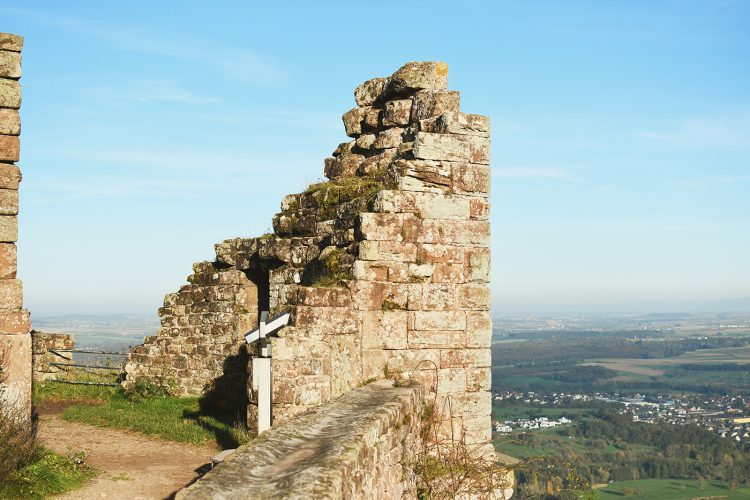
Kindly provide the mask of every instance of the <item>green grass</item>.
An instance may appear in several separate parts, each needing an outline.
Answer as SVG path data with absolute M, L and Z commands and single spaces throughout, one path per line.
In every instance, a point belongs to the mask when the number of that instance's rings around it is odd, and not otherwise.
M 707 481 L 703 490 L 698 487 L 696 480 L 650 479 L 643 480 L 623 481 L 613 483 L 605 488 L 597 490 L 603 500 L 622 498 L 672 500 L 691 499 L 699 497 L 713 497 L 728 500 L 750 499 L 750 487 L 741 487 L 731 491 L 727 483 L 719 481 Z M 628 488 L 634 492 L 640 490 L 640 494 L 625 495 L 622 490 Z
M 163 439 L 200 445 L 214 441 L 222 449 L 234 448 L 246 442 L 248 438 L 243 426 L 238 423 L 230 423 L 202 413 L 198 398 L 161 397 L 137 399 L 130 399 L 120 390 L 110 397 L 105 404 L 95 406 L 75 405 L 66 409 L 62 415 L 63 419 L 97 426 L 131 430 Z
M 84 464 L 82 454 L 74 454 L 67 456 L 60 455 L 42 447 L 37 448 L 29 464 L 10 473 L 7 477 L 0 479 L 0 498 L 18 499 L 41 499 L 60 494 L 77 489 L 84 485 L 88 480 L 96 475 L 96 471 Z
M 62 419 L 98 426 L 129 430 L 171 441 L 202 445 L 213 442 L 221 449 L 235 448 L 248 441 L 247 432 L 237 413 L 221 409 L 221 403 L 203 401 L 196 397 L 155 396 L 149 397 L 136 397 L 127 394 L 119 387 L 107 387 L 63 384 L 52 382 L 34 384 L 34 403 L 38 405 L 62 403 L 69 405 L 62 414 Z M 79 379 L 89 377 L 83 374 Z

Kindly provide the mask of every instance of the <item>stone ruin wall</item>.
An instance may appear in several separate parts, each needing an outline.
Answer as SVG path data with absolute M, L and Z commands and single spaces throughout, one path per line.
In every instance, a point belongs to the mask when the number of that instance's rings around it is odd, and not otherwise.
M 75 347 L 75 338 L 73 335 L 61 333 L 49 333 L 37 331 L 31 331 L 32 345 L 32 372 L 34 381 L 40 381 L 57 380 L 59 374 L 64 374 L 64 370 L 54 364 L 56 363 L 70 363 L 74 360 L 72 351 Z
M 22 308 L 22 282 L 17 279 L 18 193 L 21 174 L 17 164 L 20 153 L 19 137 L 21 129 L 19 111 L 21 103 L 21 90 L 19 80 L 21 76 L 21 52 L 24 40 L 21 36 L 0 32 L 0 369 L 0 409 L 18 409 L 24 419 L 31 419 L 31 345 L 29 312 Z
M 272 339 L 273 417 L 275 424 L 329 401 L 373 379 L 398 378 L 419 380 L 441 410 L 450 406 L 441 428 L 443 436 L 461 436 L 469 444 L 483 445 L 488 453 L 491 434 L 489 250 L 489 118 L 460 112 L 458 92 L 447 90 L 448 66 L 441 62 L 408 63 L 388 78 L 371 79 L 355 89 L 356 107 L 343 115 L 346 134 L 353 140 L 339 145 L 325 164 L 326 182 L 310 186 L 305 192 L 285 197 L 273 221 L 274 233 L 256 238 L 236 238 L 216 245 L 216 261 L 196 264 L 188 285 L 168 296 L 160 313 L 163 328 L 132 351 L 126 366 L 126 387 L 141 377 L 173 376 L 183 392 L 194 394 L 211 387 L 227 359 L 242 358 L 244 333 L 256 325 L 259 310 L 291 311 L 292 321 Z M 248 424 L 256 422 L 255 395 L 249 389 Z

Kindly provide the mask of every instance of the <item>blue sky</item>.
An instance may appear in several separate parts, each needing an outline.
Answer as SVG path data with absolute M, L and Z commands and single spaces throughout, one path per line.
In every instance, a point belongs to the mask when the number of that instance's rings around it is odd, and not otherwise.
M 25 35 L 19 273 L 25 284 L 25 302 L 34 314 L 155 311 L 165 294 L 183 284 L 193 262 L 213 257 L 213 243 L 230 237 L 258 235 L 268 231 L 283 194 L 300 191 L 322 176 L 323 160 L 345 137 L 339 116 L 354 105 L 352 91 L 363 79 L 387 75 L 409 60 L 443 60 L 450 64 L 450 87 L 462 92 L 462 110 L 492 117 L 493 302 L 497 311 L 540 311 L 639 304 L 651 309 L 706 307 L 737 297 L 750 310 L 750 45 L 750 3 L 741 1 L 517 2 L 486 1 L 282 2 L 178 2 L 52 2 L 7 0 L 0 3 L 0 29 Z

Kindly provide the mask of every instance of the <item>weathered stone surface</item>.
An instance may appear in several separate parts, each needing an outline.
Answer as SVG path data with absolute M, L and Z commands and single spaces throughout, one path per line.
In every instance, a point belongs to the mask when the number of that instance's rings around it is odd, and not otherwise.
M 362 349 L 407 349 L 407 311 L 396 310 L 394 311 L 381 311 L 370 311 L 363 316 L 362 333 Z
M 0 189 L 0 215 L 16 215 L 18 212 L 18 191 L 9 189 Z
M 5 280 L 0 280 L 0 310 L 7 311 L 21 310 L 22 305 L 22 286 L 21 281 L 14 279 L 7 279 Z
M 21 56 L 20 52 L 9 51 L 5 50 L 0 50 L 0 78 L 4 78 L 19 79 L 21 76 Z
M 30 332 L 30 316 L 27 310 L 5 311 L 0 310 L 0 334 L 25 334 Z
M 298 417 L 270 430 L 262 438 L 240 448 L 228 459 L 195 484 L 177 494 L 177 499 L 210 498 L 399 498 L 417 496 L 413 480 L 404 464 L 413 461 L 419 446 L 423 398 L 419 384 L 395 389 L 389 380 L 372 384 L 348 393 L 311 414 Z
M 0 335 L 0 352 L 5 353 L 4 359 L 0 360 L 4 380 L 0 385 L 0 411 L 11 409 L 16 409 L 26 421 L 31 421 L 31 388 L 32 352 L 30 335 L 26 334 L 18 335 Z
M 489 195 L 490 189 L 490 181 L 491 177 L 489 167 L 485 165 L 478 165 L 466 163 L 454 163 L 452 166 L 453 188 L 455 193 L 464 193 L 483 196 Z
M 357 154 L 349 154 L 336 157 L 325 158 L 325 164 L 324 175 L 331 179 L 339 177 L 349 177 L 354 176 L 357 170 L 365 158 L 361 155 Z
M 375 78 L 366 81 L 355 89 L 354 94 L 355 100 L 358 106 L 369 106 L 376 102 L 385 89 L 388 80 L 384 78 Z
M 16 247 L 14 244 L 4 243 L 0 243 L 0 280 L 15 279 L 17 270 L 17 256 Z
M 0 189 L 18 189 L 21 178 L 21 174 L 19 169 L 16 165 L 0 163 Z
M 356 222 L 355 230 L 359 240 L 391 241 L 399 241 L 403 240 L 402 233 L 402 219 L 398 214 L 382 213 L 361 213 Z
M 416 93 L 413 99 L 413 104 L 411 110 L 411 121 L 417 123 L 432 118 L 436 118 L 445 113 L 458 113 L 460 106 L 460 93 L 455 91 L 436 92 L 424 90 Z M 438 128 L 426 130 L 422 124 L 423 130 L 431 132 L 443 132 Z
M 402 128 L 394 127 L 382 131 L 377 135 L 373 145 L 375 148 L 380 149 L 397 148 L 403 141 L 403 135 L 404 131 Z
M 350 137 L 358 137 L 362 132 L 362 123 L 364 120 L 367 112 L 369 108 L 363 108 L 359 107 L 350 110 L 343 115 L 342 118 L 345 128 L 346 135 Z
M 31 332 L 33 356 L 33 379 L 38 381 L 55 380 L 61 372 L 64 373 L 62 369 L 54 364 L 56 363 L 70 363 L 73 359 L 73 353 L 69 351 L 75 348 L 75 339 L 72 335 L 60 333 L 51 333 L 35 331 Z
M 21 128 L 20 116 L 18 110 L 4 108 L 0 108 L 0 134 L 7 135 L 19 135 Z
M 404 99 L 400 100 L 386 101 L 383 116 L 383 126 L 388 127 L 402 127 L 408 125 L 410 120 L 412 104 L 412 99 Z
M 18 161 L 20 153 L 20 145 L 19 138 L 15 136 L 0 135 L 0 161 L 13 162 Z
M 424 89 L 433 90 L 446 90 L 448 83 L 448 64 L 441 62 L 409 62 L 404 65 L 391 76 L 388 86 L 388 92 L 392 94 L 397 95 Z
M 0 216 L 0 242 L 16 242 L 18 238 L 18 225 L 16 216 Z
M 21 89 L 18 81 L 6 79 L 0 79 L 0 108 L 9 108 L 18 109 L 21 104 Z
M 14 34 L 0 32 L 0 50 L 19 52 L 21 52 L 23 45 L 24 40 L 22 36 Z
M 417 311 L 410 313 L 410 329 L 417 330 L 466 330 L 466 313 L 459 311 Z

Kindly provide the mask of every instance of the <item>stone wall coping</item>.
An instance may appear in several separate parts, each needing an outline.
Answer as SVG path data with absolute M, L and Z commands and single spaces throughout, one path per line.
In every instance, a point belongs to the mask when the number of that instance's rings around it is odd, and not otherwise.
M 372 446 L 372 440 L 397 428 L 404 416 L 415 412 L 422 405 L 422 388 L 415 382 L 405 387 L 394 387 L 391 380 L 381 380 L 351 391 L 309 413 L 289 419 L 279 426 L 271 428 L 253 441 L 241 447 L 221 464 L 193 485 L 177 493 L 177 500 L 212 498 L 217 499 L 277 498 L 340 498 L 345 487 L 345 476 L 355 468 L 362 447 Z

